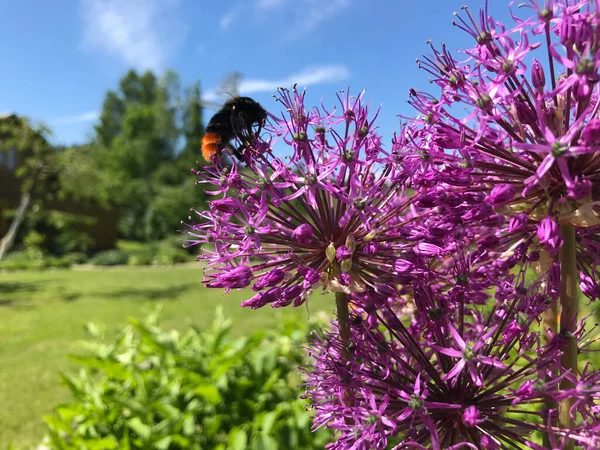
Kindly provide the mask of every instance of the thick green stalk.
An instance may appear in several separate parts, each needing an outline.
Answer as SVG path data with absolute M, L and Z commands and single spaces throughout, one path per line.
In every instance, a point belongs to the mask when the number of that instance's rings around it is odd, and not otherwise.
M 558 302 L 555 301 L 549 309 L 542 314 L 544 329 L 548 331 L 543 334 L 544 342 L 547 345 L 550 341 L 550 336 L 555 335 L 558 331 Z M 556 409 L 557 402 L 550 398 L 544 399 L 544 407 L 549 410 Z M 544 447 L 550 448 L 551 444 L 548 433 L 543 433 L 543 443 Z M 551 381 L 552 375 L 547 375 L 545 381 L 547 382 Z
M 577 342 L 570 325 L 576 317 L 578 310 L 577 300 L 578 288 L 578 276 L 576 254 L 576 231 L 573 225 L 561 225 L 561 234 L 564 242 L 560 252 L 561 277 L 560 312 L 560 331 L 565 334 L 567 341 L 561 361 L 564 370 L 571 370 L 572 374 L 577 374 Z M 568 411 L 573 403 L 573 399 L 564 399 L 559 406 L 559 421 L 561 428 L 573 429 L 574 423 Z M 560 389 L 569 389 L 573 387 L 573 383 L 564 377 L 560 384 Z M 575 444 L 571 440 L 565 449 L 573 449 Z

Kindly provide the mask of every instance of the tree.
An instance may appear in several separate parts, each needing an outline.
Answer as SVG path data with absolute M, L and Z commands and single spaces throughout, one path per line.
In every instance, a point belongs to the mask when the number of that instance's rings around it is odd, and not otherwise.
M 104 173 L 103 179 L 109 180 L 108 196 L 120 211 L 120 235 L 126 238 L 142 240 L 157 239 L 165 236 L 171 226 L 174 233 L 182 217 L 168 218 L 168 211 L 180 211 L 183 202 L 176 201 L 177 205 L 166 207 L 166 193 L 179 189 L 193 195 L 189 188 L 192 177 L 189 170 L 198 158 L 201 140 L 204 132 L 200 87 L 198 83 L 186 91 L 184 101 L 180 97 L 181 88 L 178 75 L 170 71 L 160 78 L 149 72 L 140 75 L 132 69 L 120 80 L 118 90 L 108 92 L 104 101 L 92 147 L 95 160 L 99 161 L 98 170 Z M 183 215 L 196 199 L 189 199 Z
M 205 130 L 203 119 L 203 113 L 204 109 L 202 101 L 200 83 L 196 83 L 187 89 L 183 115 L 183 132 L 185 139 L 184 147 L 179 156 L 180 165 L 183 170 L 187 170 L 195 165 L 195 162 L 200 158 L 202 137 L 204 136 Z
M 53 155 L 47 139 L 51 131 L 43 125 L 32 126 L 28 119 L 14 115 L 0 118 L 0 152 L 16 151 L 19 164 L 15 174 L 20 180 L 21 196 L 16 213 L 6 233 L 0 240 L 0 261 L 12 246 L 22 223 L 32 203 L 32 198 L 36 193 L 45 194 L 53 190 L 51 186 L 56 181 L 55 172 L 51 169 L 53 161 Z

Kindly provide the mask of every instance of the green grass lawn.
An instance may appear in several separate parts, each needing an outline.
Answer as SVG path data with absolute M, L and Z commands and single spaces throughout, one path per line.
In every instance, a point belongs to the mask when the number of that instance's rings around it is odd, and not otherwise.
M 53 406 L 69 399 L 69 393 L 60 383 L 59 372 L 73 368 L 66 354 L 77 351 L 77 342 L 85 337 L 84 325 L 91 321 L 109 334 L 116 332 L 129 316 L 141 317 L 153 310 L 159 302 L 163 308 L 161 327 L 181 329 L 192 323 L 202 327 L 211 323 L 217 305 L 223 305 L 225 311 L 234 322 L 233 332 L 239 334 L 275 324 L 285 315 L 295 317 L 300 321 L 319 310 L 333 311 L 334 303 L 330 297 L 314 295 L 310 302 L 310 310 L 306 308 L 277 310 L 268 307 L 255 311 L 239 307 L 239 303 L 249 296 L 249 292 L 233 291 L 223 297 L 221 290 L 204 289 L 201 284 L 202 272 L 200 268 L 176 267 L 172 268 L 122 268 L 85 271 L 62 271 L 0 273 L 0 450 L 10 441 L 18 448 L 30 448 L 38 444 L 44 432 L 42 416 L 50 412 Z

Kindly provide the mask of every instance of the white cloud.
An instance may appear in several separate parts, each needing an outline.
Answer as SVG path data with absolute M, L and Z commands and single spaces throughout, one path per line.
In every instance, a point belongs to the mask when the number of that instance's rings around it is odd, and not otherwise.
M 220 29 L 223 31 L 227 31 L 237 21 L 240 16 L 242 12 L 242 4 L 238 3 L 225 14 L 221 18 L 219 22 Z
M 247 94 L 272 91 L 279 87 L 290 87 L 296 83 L 301 88 L 312 85 L 330 82 L 337 82 L 347 79 L 350 75 L 348 68 L 341 65 L 327 65 L 323 66 L 309 67 L 299 72 L 277 80 L 253 79 L 243 80 L 240 84 L 240 93 Z
M 89 111 L 91 112 L 81 113 L 83 114 L 65 116 L 59 117 L 51 121 L 55 123 L 66 124 L 71 124 L 87 122 L 94 121 L 98 119 L 99 115 L 97 111 Z
M 219 96 L 218 94 L 215 90 L 212 90 L 205 92 L 202 97 L 203 100 L 207 102 L 215 102 L 219 100 Z
M 244 2 L 238 1 L 226 14 L 221 17 L 219 24 L 222 31 L 228 31 L 241 17 L 253 16 L 255 22 L 254 26 L 264 26 L 266 22 L 273 23 L 285 23 L 285 33 L 284 40 L 288 41 L 298 39 L 317 28 L 324 22 L 332 18 L 350 6 L 353 0 L 330 0 L 326 2 L 319 0 L 254 0 L 250 2 Z
M 301 71 L 279 79 L 242 79 L 238 86 L 239 94 L 246 95 L 264 92 L 274 92 L 279 87 L 290 87 L 297 84 L 300 89 L 312 85 L 337 82 L 345 80 L 350 77 L 350 71 L 346 66 L 340 65 L 326 65 L 318 66 L 308 67 Z M 221 91 L 221 89 L 215 89 L 204 92 L 203 99 L 208 104 L 219 102 L 221 94 L 230 94 Z
M 172 22 L 172 12 L 179 2 L 176 0 L 81 0 L 83 9 L 84 27 L 84 42 L 93 48 L 118 57 L 127 64 L 138 69 L 160 70 L 164 68 L 168 56 L 176 39 L 177 29 Z

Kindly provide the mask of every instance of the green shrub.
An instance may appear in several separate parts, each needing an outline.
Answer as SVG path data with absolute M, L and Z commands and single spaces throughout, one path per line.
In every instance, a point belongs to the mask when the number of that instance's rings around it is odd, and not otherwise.
M 62 255 L 72 252 L 86 252 L 94 247 L 95 239 L 90 234 L 90 228 L 97 221 L 92 217 L 50 209 L 43 208 L 38 204 L 34 204 L 26 216 L 16 238 L 15 249 L 40 249 L 53 255 Z M 14 211 L 9 211 L 8 217 L 14 216 Z
M 147 250 L 143 250 L 132 252 L 128 254 L 127 264 L 130 265 L 136 266 L 151 265 L 154 258 L 154 249 L 148 248 Z
M 180 248 L 173 248 L 161 246 L 156 253 L 153 258 L 151 263 L 154 265 L 171 265 L 177 263 L 181 263 L 186 262 L 191 260 L 190 255 L 188 254 Z
M 194 256 L 189 254 L 181 245 L 179 241 L 180 237 L 172 237 L 159 241 L 141 244 L 124 241 L 119 242 L 119 247 L 128 254 L 127 265 L 169 265 L 191 261 L 195 260 Z
M 45 418 L 48 430 L 45 445 L 55 450 L 104 449 L 154 449 L 158 450 L 201 449 L 233 450 L 322 449 L 327 441 L 327 431 L 310 432 L 311 420 L 298 385 L 301 380 L 297 368 L 302 363 L 303 347 L 308 331 L 306 325 L 288 322 L 274 330 L 257 332 L 249 336 L 235 339 L 228 337 L 231 324 L 218 310 L 217 319 L 206 333 L 193 328 L 181 335 L 177 331 L 165 332 L 158 328 L 155 315 L 141 322 L 132 319 L 115 343 L 106 343 L 94 327 L 89 327 L 96 340 L 87 343 L 88 354 L 73 358 L 82 368 L 78 375 L 63 375 L 64 380 L 75 398 L 72 403 L 56 407 L 53 414 Z
M 124 251 L 117 249 L 113 250 L 108 250 L 100 252 L 95 255 L 89 260 L 90 264 L 102 266 L 110 266 L 126 264 L 128 259 L 128 255 Z
M 78 264 L 82 264 L 86 263 L 88 259 L 86 254 L 82 252 L 72 252 L 66 254 L 62 256 L 62 260 L 69 261 L 71 265 Z
M 43 259 L 43 253 L 40 251 L 35 251 L 29 250 L 27 251 L 17 251 L 9 253 L 0 263 L 0 269 L 9 271 L 18 270 L 40 269 L 44 268 Z
M 34 230 L 30 230 L 24 238 L 23 243 L 27 251 L 36 250 L 41 250 L 43 246 L 45 239 L 44 235 Z
M 38 270 L 52 268 L 66 268 L 76 263 L 76 258 L 80 258 L 80 256 L 72 256 L 75 254 L 69 254 L 59 257 L 51 256 L 40 250 L 31 248 L 24 251 L 10 252 L 0 263 L 0 270 L 14 271 L 15 270 Z

